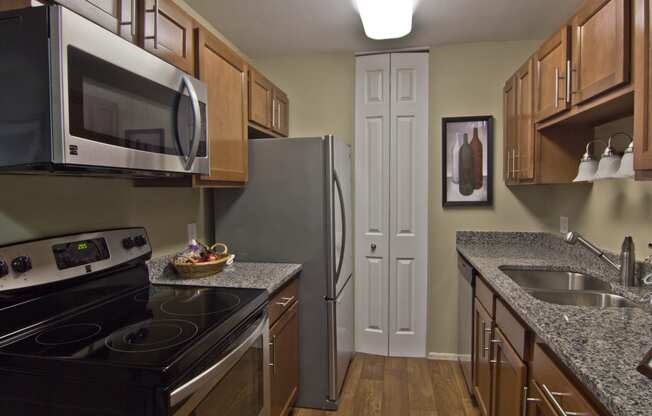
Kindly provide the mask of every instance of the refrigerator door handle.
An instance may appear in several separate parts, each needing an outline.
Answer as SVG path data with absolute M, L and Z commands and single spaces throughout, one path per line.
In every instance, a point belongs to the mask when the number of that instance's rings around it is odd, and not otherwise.
M 342 188 L 341 183 L 339 177 L 335 171 L 333 176 L 339 198 L 342 222 L 342 245 L 340 250 L 339 261 L 337 265 L 337 269 L 335 275 L 335 282 L 337 282 L 340 276 L 341 270 L 342 268 L 346 245 L 346 212 L 345 208 Z

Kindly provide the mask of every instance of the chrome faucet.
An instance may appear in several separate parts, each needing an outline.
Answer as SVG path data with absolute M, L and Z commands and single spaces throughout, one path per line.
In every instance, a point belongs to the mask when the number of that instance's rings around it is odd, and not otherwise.
M 619 272 L 621 279 L 621 284 L 626 287 L 636 287 L 640 286 L 640 282 L 636 273 L 635 245 L 631 236 L 626 236 L 622 244 L 620 255 L 620 265 L 611 260 L 603 251 L 588 241 L 578 233 L 570 232 L 565 236 L 565 241 L 570 244 L 574 244 L 578 242 L 587 248 Z

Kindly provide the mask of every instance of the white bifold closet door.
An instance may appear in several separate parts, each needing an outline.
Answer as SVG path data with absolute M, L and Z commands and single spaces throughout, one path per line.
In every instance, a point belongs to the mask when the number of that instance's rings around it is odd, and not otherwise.
M 356 63 L 355 213 L 356 235 L 355 287 L 356 307 L 356 351 L 382 355 L 424 357 L 426 353 L 428 260 L 428 136 L 429 54 L 425 52 L 404 52 L 398 53 L 358 56 Z

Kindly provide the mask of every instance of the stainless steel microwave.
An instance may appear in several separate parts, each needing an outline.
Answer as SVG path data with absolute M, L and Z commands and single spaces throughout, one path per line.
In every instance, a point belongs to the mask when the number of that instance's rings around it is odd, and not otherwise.
M 49 171 L 54 173 L 125 174 L 132 176 L 173 175 L 209 172 L 209 147 L 207 137 L 207 86 L 179 69 L 109 31 L 60 6 L 43 6 L 0 13 L 0 135 L 0 169 L 5 172 L 30 173 Z

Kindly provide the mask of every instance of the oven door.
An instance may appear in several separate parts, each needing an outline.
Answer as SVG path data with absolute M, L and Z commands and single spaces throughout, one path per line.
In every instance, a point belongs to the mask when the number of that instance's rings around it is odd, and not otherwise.
M 254 416 L 269 416 L 270 395 L 268 382 L 269 378 L 269 323 L 266 313 L 260 318 L 247 325 L 245 330 L 239 333 L 231 343 L 232 347 L 220 355 L 215 363 L 174 388 L 168 397 L 169 405 L 168 416 L 211 416 L 215 415 Z
M 133 44 L 64 8 L 54 6 L 51 15 L 53 32 L 52 43 L 53 137 L 60 136 L 53 147 L 53 162 L 58 163 L 119 169 L 209 174 L 206 112 L 207 88 L 205 84 L 164 61 Z

